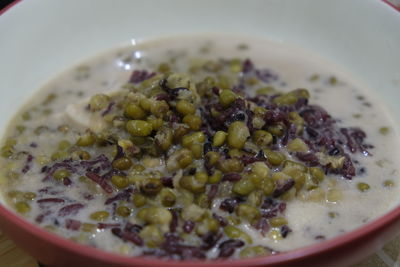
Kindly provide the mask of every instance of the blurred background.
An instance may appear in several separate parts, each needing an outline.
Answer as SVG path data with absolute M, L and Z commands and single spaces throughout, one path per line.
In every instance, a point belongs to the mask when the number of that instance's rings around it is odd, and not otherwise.
M 1 0 L 0 3 L 0 10 L 2 9 L 11 3 L 15 1 L 13 0 Z

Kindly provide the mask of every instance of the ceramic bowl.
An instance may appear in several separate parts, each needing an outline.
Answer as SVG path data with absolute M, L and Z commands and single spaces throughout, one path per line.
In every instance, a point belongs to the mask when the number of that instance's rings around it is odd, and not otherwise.
M 177 0 L 161 1 L 151 0 L 141 1 L 123 0 L 115 1 L 105 0 L 65 1 L 43 0 L 31 0 L 18 3 L 0 16 L 0 77 L 0 129 L 4 129 L 8 121 L 14 113 L 33 93 L 38 88 L 53 76 L 82 59 L 117 45 L 133 40 L 188 33 L 220 32 L 267 38 L 274 41 L 298 46 L 336 64 L 373 89 L 396 118 L 400 118 L 400 106 L 398 102 L 400 95 L 400 13 L 380 0 L 347 1 L 281 0 L 255 0 L 251 1 L 229 0 L 207 0 L 197 1 Z M 377 250 L 400 230 L 400 206 L 360 228 L 330 240 L 289 252 L 267 257 L 263 257 L 246 260 L 214 261 L 213 266 L 342 266 L 353 264 Z M 31 224 L 10 210 L 4 205 L 0 205 L 0 228 L 18 245 L 47 266 L 207 266 L 207 262 L 182 262 L 126 257 L 101 251 L 74 243 L 45 231 Z

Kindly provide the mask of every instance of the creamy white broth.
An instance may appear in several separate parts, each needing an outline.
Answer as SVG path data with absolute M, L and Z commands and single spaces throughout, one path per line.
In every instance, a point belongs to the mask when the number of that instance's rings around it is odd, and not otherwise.
M 397 175 L 399 138 L 392 120 L 382 104 L 375 100 L 372 94 L 357 81 L 338 68 L 302 50 L 281 44 L 257 39 L 208 36 L 195 37 L 181 37 L 159 40 L 109 51 L 83 63 L 61 74 L 38 92 L 27 107 L 36 107 L 30 116 L 38 117 L 34 114 L 45 113 L 51 108 L 51 113 L 38 119 L 22 121 L 19 114 L 10 125 L 7 134 L 12 136 L 16 125 L 22 124 L 28 129 L 42 124 L 54 129 L 63 124 L 74 124 L 77 130 L 82 130 L 74 115 L 64 113 L 68 105 L 79 103 L 85 104 L 92 94 L 112 92 L 119 89 L 126 84 L 133 70 L 138 69 L 156 70 L 159 64 L 175 57 L 177 72 L 184 72 L 187 68 L 187 62 L 220 58 L 232 58 L 251 59 L 257 67 L 268 68 L 280 78 L 270 83 L 276 90 L 285 92 L 298 88 L 307 88 L 311 93 L 310 103 L 321 106 L 338 121 L 339 127 L 361 127 L 367 134 L 366 142 L 375 146 L 368 150 L 374 156 L 367 156 L 360 153 L 351 154 L 352 159 L 359 162 L 356 166 L 357 175 L 351 180 L 332 175 L 335 185 L 331 185 L 326 178 L 321 187 L 326 188 L 330 186 L 339 192 L 341 196 L 338 201 L 317 201 L 295 200 L 288 201 L 285 213 L 291 232 L 287 237 L 281 240 L 275 240 L 268 235 L 264 237 L 246 222 L 238 226 L 252 236 L 254 245 L 263 245 L 277 251 L 287 251 L 325 240 L 349 231 L 383 214 L 399 204 L 399 192 Z M 106 250 L 129 255 L 141 255 L 141 249 L 129 243 L 123 242 L 106 230 L 99 229 L 89 237 L 88 244 Z M 52 138 L 53 133 L 45 133 L 29 140 L 32 134 L 23 134 L 17 147 L 22 150 L 32 150 L 33 142 L 40 145 L 34 149 L 35 159 L 40 155 L 53 151 L 60 139 Z M 43 187 L 39 164 L 32 165 L 24 182 L 9 183 L 2 179 L 2 189 L 4 193 L 13 189 L 23 191 L 36 192 Z M 105 197 L 96 196 L 98 201 L 93 201 L 73 218 L 83 222 L 88 221 L 88 214 L 103 209 Z M 79 199 L 85 204 L 83 197 L 84 189 L 74 188 L 63 192 L 68 199 Z M 40 208 L 32 203 L 30 212 L 25 216 L 32 221 L 39 214 Z M 76 142 L 76 132 L 70 131 L 62 137 L 72 143 Z M 77 236 L 75 232 L 58 227 L 58 232 L 66 237 Z M 50 92 L 58 95 L 49 105 L 41 105 Z M 356 188 L 359 182 L 367 183 L 371 188 L 362 193 Z M 208 250 L 208 257 L 213 258 L 218 257 L 218 248 Z M 217 214 L 222 214 L 219 208 L 220 202 L 214 201 L 212 210 Z M 394 181 L 394 186 L 388 187 L 383 185 L 386 180 Z M 381 127 L 388 127 L 389 131 L 385 135 L 380 132 Z M 103 223 L 118 222 L 118 218 L 114 220 L 109 219 Z M 1 167 L 8 163 L 1 159 Z M 65 225 L 61 218 L 58 224 Z M 19 170 L 24 166 L 15 166 Z M 246 49 L 240 48 L 245 43 Z M 28 108 L 24 107 L 21 114 Z M 362 174 L 360 168 L 365 168 Z

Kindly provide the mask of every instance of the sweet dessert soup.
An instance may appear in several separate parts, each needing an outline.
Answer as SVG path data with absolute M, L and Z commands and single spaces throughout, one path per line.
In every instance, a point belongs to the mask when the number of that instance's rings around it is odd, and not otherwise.
M 270 41 L 226 36 L 199 35 L 155 40 L 112 50 L 82 63 L 56 77 L 37 93 L 10 122 L 1 146 L 1 190 L 7 205 L 33 223 L 64 237 L 104 250 L 127 255 L 182 259 L 246 258 L 274 254 L 299 248 L 343 234 L 376 218 L 399 204 L 398 173 L 399 141 L 393 121 L 385 109 L 363 86 L 336 67 L 302 50 Z

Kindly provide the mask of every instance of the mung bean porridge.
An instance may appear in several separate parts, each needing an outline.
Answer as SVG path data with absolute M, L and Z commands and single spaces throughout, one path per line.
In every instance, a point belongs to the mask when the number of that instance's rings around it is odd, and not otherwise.
M 83 244 L 125 255 L 185 259 L 244 258 L 275 254 L 299 248 L 329 239 L 354 229 L 387 212 L 398 204 L 398 148 L 398 137 L 390 115 L 363 86 L 336 67 L 296 48 L 264 40 L 251 40 L 225 36 L 200 36 L 168 38 L 115 49 L 99 55 L 64 72 L 51 81 L 34 96 L 11 121 L 4 138 L 1 153 L 1 189 L 8 206 L 32 222 L 50 231 Z

